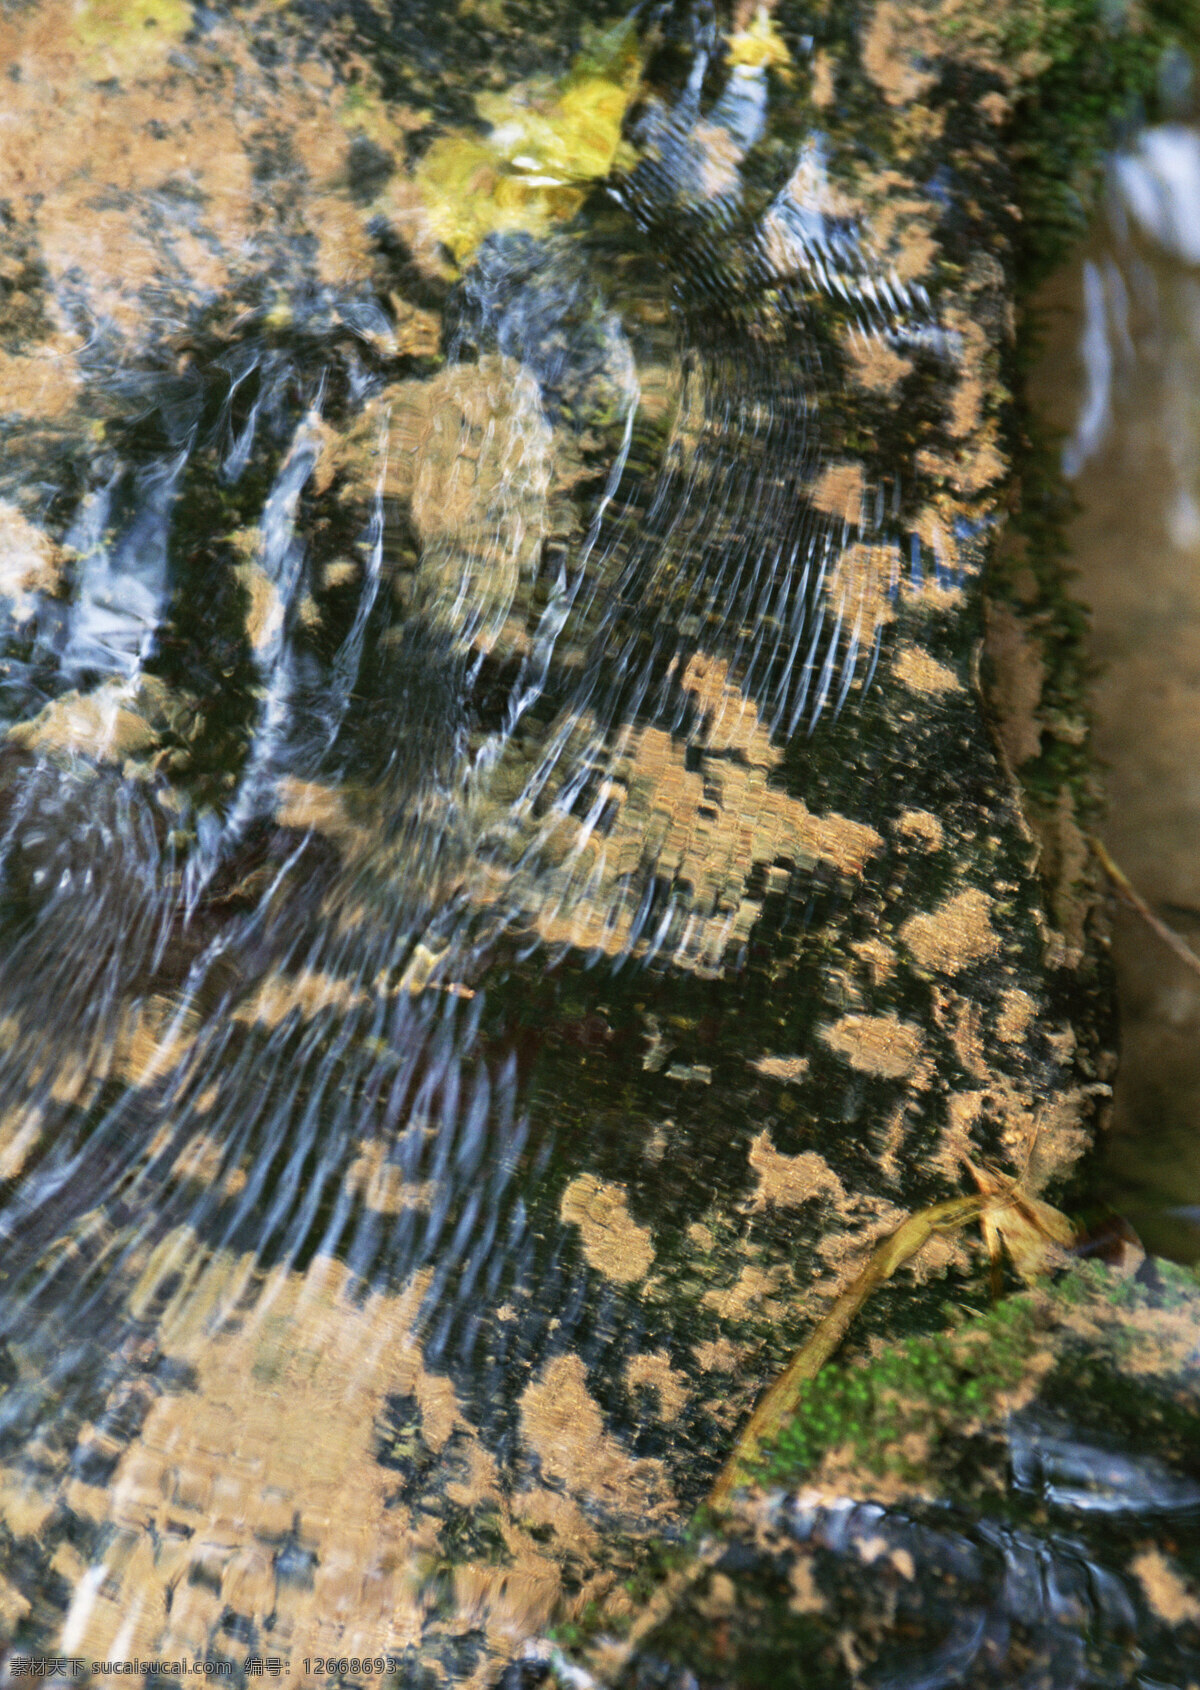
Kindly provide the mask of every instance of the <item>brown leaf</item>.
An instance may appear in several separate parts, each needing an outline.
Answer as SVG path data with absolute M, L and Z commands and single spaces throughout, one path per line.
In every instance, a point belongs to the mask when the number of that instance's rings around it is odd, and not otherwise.
M 979 1218 L 985 1243 L 994 1266 L 999 1262 L 1002 1252 L 1007 1254 L 1016 1273 L 1029 1284 L 1049 1272 L 1060 1261 L 1062 1250 L 1071 1248 L 1076 1240 L 1075 1228 L 1067 1216 L 1041 1200 L 1021 1190 L 1019 1182 L 986 1168 L 982 1168 L 965 1159 L 981 1195 L 987 1200 Z

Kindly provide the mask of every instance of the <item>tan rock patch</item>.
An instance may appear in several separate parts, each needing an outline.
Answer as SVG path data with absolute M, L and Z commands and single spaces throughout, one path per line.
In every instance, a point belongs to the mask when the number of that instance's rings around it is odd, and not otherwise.
M 63 335 L 26 354 L 0 351 L 0 391 L 4 394 L 6 410 L 40 421 L 60 417 L 77 399 L 82 382 L 75 357 L 80 343 L 72 336 Z
M 246 630 L 247 636 L 254 651 L 260 654 L 274 645 L 282 632 L 284 619 L 284 607 L 276 585 L 258 563 L 247 562 L 235 566 L 234 574 L 247 593 Z
M 283 776 L 278 783 L 276 819 L 281 826 L 321 833 L 345 846 L 357 846 L 365 850 L 369 844 L 375 844 L 374 836 L 351 818 L 347 811 L 345 790 L 320 783 L 303 781 L 291 776 Z
M 145 1265 L 145 1296 L 174 1274 L 180 1281 L 159 1326 L 163 1343 L 196 1368 L 195 1389 L 155 1399 L 136 1438 L 122 1453 L 109 1487 L 75 1499 L 105 1526 L 107 1578 L 93 1601 L 72 1609 L 70 1646 L 90 1656 L 201 1654 L 222 1612 L 234 1605 L 262 1627 L 275 1615 L 274 1649 L 299 1675 L 303 1655 L 343 1647 L 363 1655 L 419 1642 L 424 1613 L 410 1573 L 417 1557 L 436 1550 L 426 1517 L 394 1504 L 394 1476 L 376 1460 L 377 1434 L 390 1392 L 410 1393 L 418 1401 L 420 1437 L 435 1455 L 458 1430 L 467 1474 L 455 1484 L 461 1506 L 500 1501 L 492 1461 L 461 1416 L 448 1378 L 427 1372 L 410 1331 L 431 1276 L 417 1276 L 401 1296 L 356 1299 L 347 1269 L 319 1256 L 304 1276 L 277 1271 L 263 1284 L 253 1317 L 228 1321 L 252 1280 L 253 1266 L 226 1252 L 208 1260 L 187 1227 L 167 1236 Z M 263 1544 L 290 1532 L 315 1555 L 309 1585 L 278 1585 Z M 487 1604 L 488 1614 L 504 1612 L 499 1568 Z
M 901 812 L 896 824 L 897 833 L 929 850 L 936 850 L 942 847 L 944 839 L 944 831 L 940 820 L 930 812 L 918 809 L 906 809 Z
M 936 985 L 933 990 L 934 1015 L 939 1027 L 948 1034 L 957 1059 L 964 1071 L 977 1080 L 985 1082 L 992 1076 L 982 1034 L 983 1013 L 981 1004 Z
M 687 1391 L 683 1376 L 674 1369 L 665 1349 L 632 1357 L 625 1367 L 625 1383 L 631 1391 L 640 1386 L 649 1386 L 658 1396 L 660 1419 L 669 1422 L 675 1420 L 687 1400 Z
M 88 757 L 98 762 L 119 763 L 127 756 L 135 756 L 151 748 L 158 738 L 154 729 L 136 707 L 139 698 L 136 689 L 124 681 L 108 681 L 88 692 L 70 691 L 45 706 L 32 720 L 14 725 L 8 732 L 8 741 L 29 750 Z
M 1000 447 L 999 430 L 995 420 L 989 418 L 979 430 L 971 443 L 952 455 L 924 448 L 917 453 L 916 468 L 920 475 L 943 480 L 952 488 L 969 497 L 977 495 L 1001 480 L 1007 471 L 1007 460 Z
M 962 683 L 953 671 L 916 646 L 907 645 L 900 648 L 893 659 L 893 673 L 900 682 L 911 690 L 927 695 L 934 695 L 963 690 Z
M 828 1604 L 817 1586 L 809 1557 L 800 1552 L 793 1558 L 789 1571 L 789 1580 L 791 1588 L 788 1605 L 791 1612 L 806 1614 L 823 1612 Z
M 627 1285 L 645 1276 L 654 1260 L 651 1230 L 636 1223 L 629 1212 L 626 1191 L 620 1186 L 585 1173 L 572 1181 L 564 1190 L 560 1205 L 560 1217 L 565 1223 L 579 1226 L 583 1254 L 589 1265 L 609 1279 Z
M 1014 989 L 1002 993 L 996 1024 L 996 1036 L 1002 1041 L 1008 1043 L 1019 1043 L 1024 1037 L 1036 1013 L 1037 1007 L 1032 997 L 1024 990 Z
M 357 583 L 362 573 L 360 565 L 352 559 L 340 558 L 324 564 L 322 579 L 326 590 Z
M 749 697 L 731 683 L 725 661 L 696 654 L 679 677 L 704 716 L 697 738 L 702 766 L 690 767 L 687 743 L 658 728 L 626 729 L 607 755 L 606 793 L 612 808 L 604 830 L 577 828 L 577 844 L 559 855 L 557 902 L 546 896 L 549 872 L 544 861 L 527 898 L 542 939 L 618 954 L 627 950 L 638 900 L 630 896 L 630 880 L 652 871 L 679 889 L 674 895 L 688 916 L 685 942 L 671 954 L 675 965 L 718 974 L 728 949 L 746 942 L 761 911 L 761 899 L 747 896 L 747 881 L 755 865 L 829 863 L 848 875 L 857 875 L 884 841 L 874 829 L 839 814 L 816 815 L 799 799 L 769 783 L 783 757 Z M 743 753 L 740 758 L 703 759 L 709 751 Z
M 304 1020 L 309 1020 L 330 1007 L 342 1011 L 370 1001 L 368 995 L 347 979 L 315 970 L 303 970 L 295 976 L 286 976 L 274 971 L 263 979 L 248 1000 L 232 1012 L 232 1020 L 249 1024 L 258 1023 L 275 1030 L 294 1009 Z
M 799 1081 L 807 1074 L 809 1066 L 808 1060 L 800 1057 L 764 1056 L 755 1060 L 751 1065 L 766 1077 L 790 1081 Z
M 834 70 L 831 55 L 824 49 L 820 49 L 813 54 L 811 70 L 812 78 L 810 98 L 817 110 L 822 111 L 827 109 L 833 104 L 835 96 Z
M 346 1191 L 358 1189 L 365 1205 L 376 1213 L 394 1215 L 413 1210 L 427 1213 L 431 1207 L 439 1185 L 435 1180 L 414 1181 L 406 1179 L 400 1165 L 387 1157 L 388 1146 L 378 1140 L 363 1144 L 361 1153 L 347 1170 Z
M 840 1203 L 847 1197 L 842 1182 L 825 1158 L 811 1150 L 792 1156 L 778 1152 L 773 1145 L 769 1131 L 765 1129 L 753 1138 L 748 1158 L 751 1167 L 757 1175 L 758 1185 L 750 1206 L 759 1210 L 771 1204 L 781 1207 L 795 1207 L 823 1194 Z
M 18 1626 L 30 1611 L 32 1606 L 29 1600 L 6 1578 L 0 1578 L 0 1631 L 6 1631 L 11 1636 L 16 1635 Z
M 707 1372 L 734 1373 L 745 1353 L 745 1346 L 736 1344 L 724 1336 L 716 1339 L 704 1341 L 693 1346 L 692 1353 L 700 1370 Z
M 920 966 L 931 971 L 951 975 L 999 953 L 999 940 L 989 920 L 994 901 L 976 888 L 955 895 L 931 913 L 912 917 L 900 927 L 900 937 Z
M 816 509 L 842 520 L 852 527 L 858 527 L 861 522 L 866 489 L 864 473 L 861 465 L 853 461 L 827 465 L 809 492 L 809 499 Z
M 937 80 L 937 72 L 919 69 L 916 59 L 933 57 L 938 44 L 932 28 L 924 18 L 887 0 L 876 5 L 862 44 L 862 61 L 869 77 L 881 90 L 890 105 L 899 106 L 915 100 L 930 89 Z
M 57 592 L 60 584 L 62 562 L 60 550 L 44 532 L 31 524 L 16 507 L 0 500 L 0 598 L 12 600 L 14 619 L 19 622 L 26 620 L 35 609 L 35 594 Z
M 752 1263 L 746 1263 L 733 1286 L 709 1290 L 701 1300 L 703 1305 L 713 1309 L 722 1320 L 739 1321 L 753 1315 L 761 1319 L 772 1319 L 779 1313 L 779 1307 L 773 1295 L 778 1286 L 781 1271 L 776 1268 L 765 1270 Z
M 860 639 L 870 639 L 879 627 L 893 621 L 895 616 L 895 595 L 901 580 L 900 556 L 894 545 L 857 542 L 841 549 L 829 578 L 826 594 L 827 601 L 839 610 L 849 624 L 859 626 Z
M 985 1089 L 971 1089 L 951 1093 L 947 1101 L 947 1123 L 940 1136 L 939 1147 L 933 1159 L 935 1164 L 949 1180 L 957 1180 L 974 1149 L 973 1130 L 990 1095 Z
M 172 1166 L 172 1178 L 181 1181 L 189 1181 L 206 1188 L 214 1186 L 221 1177 L 228 1147 L 220 1140 L 205 1134 L 197 1134 L 186 1143 Z M 242 1167 L 231 1171 L 225 1179 L 223 1188 L 226 1193 L 234 1195 L 243 1189 L 248 1181 Z
M 522 1440 L 539 1459 L 546 1477 L 575 1489 L 584 1483 L 589 1494 L 622 1513 L 645 1514 L 648 1509 L 659 1513 L 669 1498 L 660 1461 L 633 1459 L 618 1441 L 605 1430 L 601 1410 L 588 1389 L 584 1363 L 577 1355 L 561 1355 L 548 1362 L 534 1382 L 527 1386 L 519 1401 Z
M 844 1017 L 821 1032 L 826 1043 L 858 1070 L 887 1078 L 901 1078 L 912 1073 L 917 1064 L 923 1044 L 920 1028 L 893 1015 L 876 1016 L 853 1014 Z
M 866 245 L 877 263 L 895 272 L 901 281 L 911 282 L 927 274 L 938 255 L 939 245 L 930 216 L 929 198 L 908 175 L 887 168 L 875 174 L 871 181 L 871 210 L 864 232 Z
M 1110 1087 L 1100 1082 L 1086 1086 L 1074 1087 L 1051 1099 L 1038 1110 L 1035 1123 L 1021 1120 L 1019 1115 L 1013 1120 L 1011 1134 L 1006 1129 L 1006 1141 L 1017 1164 L 1027 1156 L 1029 1164 L 1026 1180 L 1031 1189 L 1037 1190 L 1076 1165 L 1092 1143 L 1092 1135 L 1087 1123 L 1089 1108 L 1094 1097 L 1110 1095 Z
M 887 980 L 893 972 L 897 961 L 896 954 L 891 948 L 877 939 L 869 939 L 853 944 L 851 948 L 857 956 L 861 958 L 869 970 L 872 983 L 878 985 Z
M 932 551 L 944 569 L 956 575 L 976 573 L 978 564 L 955 537 L 954 529 L 959 517 L 970 517 L 973 513 L 973 507 L 943 495 L 922 508 L 914 525 L 920 539 Z M 939 589 L 935 579 L 927 583 L 928 590 L 953 594 L 955 589 Z M 956 598 L 947 602 L 959 602 Z
M 880 334 L 856 332 L 847 336 L 843 344 L 849 361 L 852 378 L 859 386 L 877 394 L 892 394 L 898 385 L 914 368 L 912 361 L 895 352 Z
M 132 1087 L 149 1087 L 178 1068 L 195 1043 L 198 1016 L 194 1009 L 180 1015 L 179 1007 L 170 997 L 156 995 L 134 1008 L 115 1048 L 113 1071 Z
M 989 393 L 988 366 L 990 362 L 988 337 L 984 329 L 962 310 L 952 310 L 947 315 L 947 325 L 960 339 L 962 349 L 960 360 L 963 372 L 952 394 L 948 431 L 955 439 L 966 439 L 982 425 L 985 402 Z
M 1200 1601 L 1188 1582 L 1159 1549 L 1148 1548 L 1132 1559 L 1130 1566 L 1141 1584 L 1152 1611 L 1172 1627 L 1188 1622 L 1200 1622 Z
M 45 1105 L 27 1102 L 6 1110 L 0 1116 L 0 1179 L 15 1179 L 22 1171 L 28 1158 L 40 1140 L 46 1117 Z

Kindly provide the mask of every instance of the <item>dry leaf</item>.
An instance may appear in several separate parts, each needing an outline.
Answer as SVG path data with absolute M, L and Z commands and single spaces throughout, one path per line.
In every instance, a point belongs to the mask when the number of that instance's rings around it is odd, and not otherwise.
M 986 1247 L 994 1267 L 999 1263 L 1002 1253 L 1007 1253 L 1015 1272 L 1027 1283 L 1032 1283 L 1049 1272 L 1061 1260 L 1061 1252 L 1072 1247 L 1076 1241 L 1076 1230 L 1067 1216 L 1039 1199 L 1022 1191 L 1019 1182 L 963 1159 L 986 1203 L 979 1217 Z

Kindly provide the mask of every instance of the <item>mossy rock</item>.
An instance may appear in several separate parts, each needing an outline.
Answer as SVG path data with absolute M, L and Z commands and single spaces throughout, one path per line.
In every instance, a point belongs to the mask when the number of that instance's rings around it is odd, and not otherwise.
M 1152 1262 L 1134 1280 L 1088 1264 L 935 1336 L 914 1340 L 853 1366 L 829 1367 L 811 1387 L 755 1482 L 741 1489 L 727 1518 L 706 1518 L 696 1529 L 697 1561 L 689 1567 L 675 1550 L 675 1580 L 692 1580 L 648 1631 L 636 1611 L 624 1624 L 640 1634 L 635 1650 L 613 1674 L 621 1646 L 593 1644 L 592 1661 L 611 1665 L 605 1679 L 626 1690 L 801 1685 L 1097 1685 L 1193 1684 L 1200 1651 L 1200 1291 L 1192 1274 Z
M 334 1658 L 393 1653 L 411 1684 L 491 1676 L 529 1634 L 602 1600 L 702 1499 L 757 1395 L 900 1216 L 961 1190 L 967 1156 L 1059 1193 L 1075 1179 L 1111 1082 L 1109 982 L 1078 819 L 1086 772 L 1051 760 L 1039 789 L 1063 849 L 1039 855 L 1024 791 L 981 687 L 986 585 L 1021 443 L 1011 408 L 1017 295 L 1030 260 L 1014 152 L 1051 68 L 1077 62 L 1060 10 L 779 6 L 770 21 L 672 4 L 627 25 L 610 5 L 256 4 L 193 12 L 185 34 L 97 81 L 65 0 L 6 8 L 6 141 L 26 188 L 3 213 L 3 744 L 0 748 L 0 1147 L 5 1255 L 0 1331 L 10 1344 L 0 1436 L 0 1621 L 30 1650 L 70 1635 L 99 1660 L 136 1635 L 141 1656 Z M 897 1343 L 988 1297 L 972 1254 L 947 1241 L 871 1299 L 856 1341 Z M 1133 36 L 1082 7 L 1078 52 Z M 1094 156 L 1096 134 L 1064 121 L 1065 169 Z M 1137 78 L 1119 54 L 1111 86 L 1129 97 Z

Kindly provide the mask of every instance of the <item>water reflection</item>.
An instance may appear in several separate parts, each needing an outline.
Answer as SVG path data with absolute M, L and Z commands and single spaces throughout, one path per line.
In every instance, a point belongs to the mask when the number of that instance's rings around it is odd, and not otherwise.
M 1200 727 L 1200 266 L 1200 134 L 1182 123 L 1146 130 L 1113 160 L 1104 214 L 1079 264 L 1047 286 L 1042 299 L 1049 339 L 1033 387 L 1040 406 L 1067 434 L 1062 463 L 1082 504 L 1069 535 L 1078 594 L 1092 608 L 1091 649 L 1099 665 L 1094 691 L 1097 754 L 1105 766 L 1110 809 L 1102 831 L 1114 857 L 1150 902 L 1195 946 L 1200 939 L 1200 790 L 1195 773 Z M 1200 1160 L 1196 1128 L 1200 1113 L 1200 982 L 1123 908 L 1115 916 L 1122 1010 L 1122 1059 L 1108 1159 L 1111 1193 L 1154 1247 L 1190 1260 L 1200 1255 Z
M 428 143 L 412 160 L 379 100 L 373 128 L 406 163 L 370 178 L 371 217 L 325 155 L 355 159 L 320 87 L 320 51 L 272 9 L 272 42 L 207 16 L 155 98 L 121 66 L 100 109 L 128 191 L 110 194 L 114 245 L 55 275 L 54 307 L 71 323 L 70 366 L 103 419 L 56 421 L 79 456 L 79 486 L 65 484 L 62 445 L 25 434 L 0 468 L 1 511 L 30 557 L 1 628 L 8 734 L 0 755 L 0 1241 L 0 1335 L 12 1364 L 0 1405 L 5 1555 L 28 1643 L 108 1656 L 278 1652 L 295 1667 L 322 1650 L 404 1653 L 411 1672 L 465 1680 L 545 1621 L 559 1596 L 605 1586 L 598 1565 L 679 1513 L 718 1454 L 728 1397 L 705 1379 L 733 1317 L 678 1244 L 699 1214 L 730 1208 L 719 1251 L 743 1253 L 751 1117 L 721 1107 L 700 1168 L 641 1193 L 689 1101 L 646 1096 L 712 1069 L 644 1066 L 636 1034 L 586 1073 L 593 1040 L 614 1044 L 625 968 L 674 970 L 657 996 L 667 1026 L 697 1023 L 697 993 L 744 964 L 764 899 L 854 885 L 884 834 L 854 817 L 876 794 L 852 777 L 843 815 L 807 774 L 785 780 L 785 744 L 803 739 L 806 770 L 846 761 L 827 735 L 868 693 L 904 583 L 958 602 L 961 536 L 911 481 L 908 453 L 829 463 L 881 401 L 840 366 L 887 359 L 934 396 L 964 345 L 942 334 L 923 285 L 903 282 L 830 183 L 824 141 L 800 140 L 788 110 L 764 166 L 771 68 L 792 56 L 764 15 L 752 44 L 720 41 L 703 7 L 676 20 L 688 74 L 644 90 L 628 140 L 620 134 L 646 51 L 628 18 L 553 77 L 454 92 L 468 124 L 406 114 Z M 46 185 L 38 227 L 94 228 L 96 204 L 69 199 L 79 161 L 54 157 L 33 103 L 23 118 Z M 220 121 L 220 165 L 181 149 L 203 186 L 168 217 L 154 143 Z M 71 98 L 79 71 L 31 30 L 16 37 L 21 103 L 39 77 Z M 964 686 L 908 640 L 920 713 Z M 196 283 L 166 260 L 186 226 Z M 567 1059 L 536 1068 L 549 1020 Z M 181 37 L 191 19 L 170 9 L 150 22 Z M 896 751 L 902 792 L 915 714 Z

